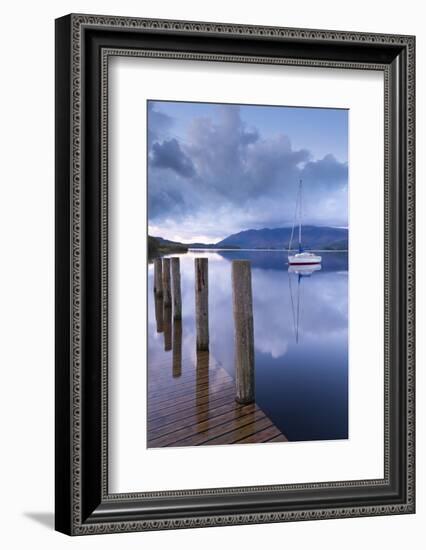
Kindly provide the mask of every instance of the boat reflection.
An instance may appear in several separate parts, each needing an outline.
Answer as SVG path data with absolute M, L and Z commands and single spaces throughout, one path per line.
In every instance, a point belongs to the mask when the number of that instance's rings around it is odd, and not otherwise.
M 308 277 L 312 275 L 312 273 L 317 272 L 315 271 L 320 271 L 322 268 L 321 264 L 305 265 L 299 265 L 293 264 L 288 266 L 288 271 L 289 273 L 293 273 L 301 276 L 302 277 Z
M 321 264 L 299 265 L 293 264 L 288 266 L 288 277 L 293 319 L 296 343 L 297 345 L 299 342 L 299 329 L 301 313 L 301 282 L 302 278 L 311 277 L 313 273 L 321 270 Z M 292 273 L 297 277 L 297 285 L 296 296 L 294 296 L 293 284 L 292 279 Z

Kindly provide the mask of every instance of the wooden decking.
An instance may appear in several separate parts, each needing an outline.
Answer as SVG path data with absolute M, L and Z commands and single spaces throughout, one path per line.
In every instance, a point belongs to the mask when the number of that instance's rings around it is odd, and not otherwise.
M 179 447 L 186 446 L 255 443 L 287 441 L 285 436 L 256 404 L 240 405 L 235 401 L 235 384 L 228 372 L 209 357 L 209 352 L 198 352 L 195 366 L 191 358 L 182 359 L 179 355 L 173 354 L 168 361 L 149 369 L 148 380 L 148 448 L 154 448 L 172 446 Z

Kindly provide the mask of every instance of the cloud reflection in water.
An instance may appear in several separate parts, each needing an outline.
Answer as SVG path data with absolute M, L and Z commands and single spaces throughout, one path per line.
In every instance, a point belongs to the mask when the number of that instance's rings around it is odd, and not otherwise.
M 234 364 L 231 265 L 232 259 L 249 259 L 252 263 L 252 278 L 254 313 L 256 388 L 256 402 L 291 441 L 302 440 L 345 439 L 348 435 L 348 287 L 347 253 L 324 253 L 322 270 L 299 278 L 298 273 L 289 273 L 285 253 L 277 251 L 238 251 L 205 252 L 197 251 L 181 256 L 182 312 L 182 331 L 181 339 L 182 370 L 193 367 L 184 362 L 196 363 L 195 340 L 194 257 L 206 254 L 209 259 L 209 282 L 210 354 L 233 376 Z M 168 355 L 172 372 L 172 351 L 165 352 L 163 335 L 157 333 L 154 296 L 152 290 L 152 267 L 149 266 L 148 353 L 150 364 L 164 363 Z M 295 320 L 292 305 L 291 290 L 295 304 L 299 292 L 299 321 L 297 342 Z

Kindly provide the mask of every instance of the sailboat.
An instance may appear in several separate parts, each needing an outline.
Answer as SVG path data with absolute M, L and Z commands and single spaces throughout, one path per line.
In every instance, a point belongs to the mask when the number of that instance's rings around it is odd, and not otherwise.
M 302 180 L 300 180 L 296 201 L 295 219 L 293 224 L 288 252 L 288 263 L 291 265 L 309 266 L 310 265 L 320 264 L 322 260 L 321 256 L 317 255 L 313 253 L 304 251 L 302 245 Z M 298 226 L 299 224 L 298 233 L 298 248 L 299 252 L 293 255 L 290 255 L 294 232 L 295 226 L 298 219 Z

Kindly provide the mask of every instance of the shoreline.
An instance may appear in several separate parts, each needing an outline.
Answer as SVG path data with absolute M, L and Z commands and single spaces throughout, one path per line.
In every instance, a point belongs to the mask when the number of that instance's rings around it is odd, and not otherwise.
M 237 248 L 188 248 L 188 252 L 203 251 L 227 251 L 238 252 L 242 251 L 259 252 L 283 252 L 298 253 L 298 249 L 287 250 L 289 249 L 278 249 L 258 248 L 254 249 L 250 248 L 241 248 L 235 249 Z M 308 252 L 335 253 L 347 253 L 350 251 L 346 249 L 342 250 L 330 250 L 314 249 L 310 249 Z

